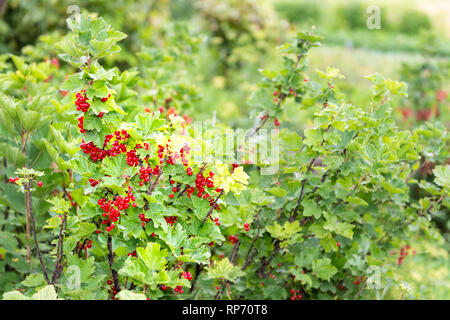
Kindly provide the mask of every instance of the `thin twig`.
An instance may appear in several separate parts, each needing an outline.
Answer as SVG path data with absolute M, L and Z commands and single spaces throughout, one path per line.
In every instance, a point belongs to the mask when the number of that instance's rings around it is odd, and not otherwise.
M 201 224 L 205 224 L 204 223 L 207 219 L 212 213 L 217 203 L 217 202 L 222 195 L 224 191 L 223 192 L 223 188 L 220 193 L 215 200 L 211 205 L 211 207 L 209 211 L 202 221 Z
M 41 266 L 45 279 L 49 285 L 50 281 L 48 275 L 42 256 L 36 234 L 36 229 L 34 216 L 32 208 L 31 195 L 31 188 L 32 180 L 30 179 L 26 185 L 25 183 L 25 191 L 28 196 L 27 198 L 28 202 L 27 206 L 31 220 L 31 224 L 32 232 L 36 248 L 36 250 Z
M 197 264 L 196 267 L 194 278 L 192 284 L 191 282 L 191 287 L 189 293 L 193 293 L 194 290 L 200 274 L 203 269 L 203 265 Z
M 304 191 L 305 185 L 307 181 L 307 178 L 305 178 L 304 180 L 303 178 L 300 194 L 297 201 L 296 207 L 295 207 L 292 215 L 289 220 L 291 222 L 293 222 L 297 216 L 300 205 L 304 195 Z M 312 159 L 309 164 L 305 173 L 305 176 L 311 170 L 312 166 L 316 159 L 317 158 L 312 158 Z
M 57 284 L 62 270 L 62 264 L 63 250 L 64 236 L 63 232 L 65 231 L 67 218 L 67 212 L 65 212 L 61 223 L 61 228 L 60 228 L 58 241 L 57 248 L 57 259 L 53 273 L 52 278 L 52 282 L 53 284 Z
M 262 210 L 261 208 L 255 216 L 257 219 L 258 225 L 257 229 L 257 233 L 256 237 L 254 237 L 248 251 L 242 267 L 241 270 L 243 271 L 250 265 L 253 258 L 257 251 L 256 249 L 254 253 L 252 253 L 252 252 L 257 239 L 259 238 L 260 230 L 260 221 L 259 214 Z
M 251 137 L 255 135 L 264 125 L 268 120 L 269 118 L 268 112 L 264 113 L 262 121 L 259 122 L 252 130 L 248 132 L 247 137 Z M 284 101 L 288 96 L 287 94 L 281 93 L 279 97 L 279 101 L 278 101 L 277 105 L 278 109 Z M 297 56 L 297 61 L 296 61 L 294 69 L 297 69 L 301 59 L 303 56 L 303 54 L 301 54 Z
M 365 288 L 367 283 L 367 279 L 365 278 L 362 285 L 357 293 L 354 297 L 353 299 L 356 300 L 361 294 Z
M 108 256 L 108 260 L 111 272 L 113 277 L 115 288 L 118 291 L 120 291 L 120 286 L 117 271 L 113 269 L 114 255 L 112 247 L 112 240 L 111 235 L 108 235 L 108 237 L 107 244 L 109 253 Z

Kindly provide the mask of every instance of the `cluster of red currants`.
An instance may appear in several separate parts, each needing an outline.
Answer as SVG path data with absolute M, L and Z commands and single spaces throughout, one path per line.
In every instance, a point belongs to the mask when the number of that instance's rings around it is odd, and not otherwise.
M 354 285 L 358 285 L 362 282 L 360 281 L 364 281 L 365 277 L 363 276 L 355 276 L 355 280 L 353 282 Z
M 80 116 L 78 119 L 78 128 L 80 129 L 80 133 L 85 133 L 84 124 L 84 116 Z
M 101 100 L 102 102 L 106 102 L 111 95 L 112 94 L 108 94 L 108 96 L 103 98 L 101 98 Z
M 113 146 L 108 150 L 106 150 L 106 155 L 109 156 L 116 156 L 127 151 L 127 147 L 125 142 L 121 143 L 120 144 L 119 140 L 116 140 L 113 142 Z M 108 136 L 105 136 L 104 147 L 106 147 L 108 143 L 112 138 L 114 136 L 110 135 L 106 135 Z
M 84 250 L 88 250 L 88 249 L 92 248 L 92 240 L 88 240 L 84 246 L 83 247 Z
M 291 289 L 290 291 L 291 295 L 290 300 L 302 300 L 303 298 L 303 297 L 300 293 L 299 294 L 300 290 Z
M 237 243 L 238 241 L 238 237 L 234 235 L 229 235 L 228 237 L 228 241 L 233 244 Z
M 184 291 L 183 290 L 182 286 L 178 285 L 180 286 L 177 286 L 174 288 L 174 292 L 181 294 L 183 294 Z
M 100 182 L 100 178 L 99 180 L 96 180 L 92 178 L 91 179 L 90 177 L 89 182 L 93 188 L 94 187 Z
M 190 272 L 188 271 L 184 272 L 183 271 L 182 276 L 189 281 L 193 280 L 192 279 L 192 276 Z
M 10 177 L 9 180 L 11 183 L 14 183 L 19 180 L 19 177 L 15 177 L 15 178 Z M 37 184 L 38 187 L 42 187 L 43 186 L 43 182 L 42 181 L 38 181 Z
M 246 232 L 248 232 L 250 228 L 248 223 L 244 223 L 244 228 Z
M 278 127 L 279 125 L 280 127 L 280 123 L 278 119 L 279 118 L 274 118 L 274 125 Z
M 71 196 L 70 192 L 67 192 L 67 196 L 71 202 L 71 204 L 74 208 L 76 206 L 76 202 L 74 201 L 72 196 Z
M 176 223 L 177 221 L 177 217 L 173 216 L 167 216 L 169 217 L 164 217 L 165 221 L 170 225 L 172 225 Z
M 128 256 L 137 257 L 137 253 L 135 249 L 134 251 L 133 251 L 130 253 L 128 253 Z
M 408 254 L 408 252 L 411 248 L 410 245 L 406 245 L 400 249 L 400 254 L 398 258 L 397 263 L 398 265 L 402 265 L 404 260 Z M 416 254 L 416 250 L 413 250 L 412 254 Z M 393 255 L 396 253 L 393 251 L 391 251 L 391 255 Z
M 129 166 L 132 167 L 138 166 L 139 162 L 139 159 L 136 154 L 136 150 L 134 149 L 133 149 L 128 152 L 127 151 L 126 157 L 126 161 Z
M 105 149 L 105 148 L 109 142 L 113 137 L 113 135 L 106 135 L 103 145 L 103 149 L 98 148 L 91 140 L 89 143 L 85 143 L 83 138 L 82 142 L 83 142 L 80 146 L 84 153 L 89 154 L 91 159 L 95 162 L 99 160 L 102 161 L 105 157 L 110 156 L 116 156 L 127 151 L 126 140 L 127 138 L 120 138 L 123 140 L 123 144 L 118 141 L 121 139 L 117 139 L 117 135 L 112 147 L 109 149 Z M 126 132 L 125 137 L 128 135 Z
M 159 174 L 159 166 L 157 166 L 153 169 L 149 166 L 147 167 L 141 167 L 139 170 L 139 179 L 141 180 L 139 183 L 140 186 L 142 186 L 150 181 L 150 174 L 157 175 Z
M 140 213 L 142 214 L 139 214 L 139 218 L 141 222 L 142 227 L 145 227 L 146 223 L 147 223 L 151 220 L 149 218 L 145 218 L 145 214 L 144 213 Z
M 136 200 L 132 192 L 132 189 L 129 185 L 128 189 L 128 193 L 126 197 L 118 196 L 114 199 L 108 201 L 105 197 L 98 200 L 98 204 L 104 212 L 103 212 L 102 216 L 108 219 L 102 220 L 102 224 L 106 225 L 109 224 L 109 226 L 105 228 L 109 232 L 115 228 L 114 222 L 117 222 L 120 216 L 120 211 L 128 209 L 131 202 L 133 207 L 137 206 L 134 201 Z
M 118 291 L 113 284 L 113 281 L 111 280 L 107 280 L 107 284 L 110 286 L 111 286 L 109 290 L 108 291 L 111 296 L 111 299 L 113 300 L 117 300 L 119 299 L 115 297 L 118 292 Z
M 89 100 L 86 95 L 86 91 L 84 88 L 82 91 L 76 94 L 76 99 L 75 103 L 77 107 L 76 108 L 78 111 L 87 112 L 90 106 L 91 105 L 87 102 L 85 101 Z

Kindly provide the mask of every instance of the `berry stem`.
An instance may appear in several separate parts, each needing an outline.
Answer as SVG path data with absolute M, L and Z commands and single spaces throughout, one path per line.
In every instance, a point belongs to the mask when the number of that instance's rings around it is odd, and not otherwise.
M 107 244 L 109 253 L 108 256 L 108 260 L 110 269 L 114 280 L 114 284 L 117 291 L 118 293 L 120 290 L 120 285 L 118 277 L 117 271 L 113 269 L 114 255 L 112 247 L 112 238 L 110 234 L 108 234 Z
M 220 193 L 215 200 L 213 204 L 212 204 L 210 209 L 208 213 L 202 221 L 201 225 L 202 224 L 203 225 L 204 223 L 209 217 L 213 211 L 217 203 L 217 202 L 222 195 L 224 191 L 223 192 L 223 188 Z
M 25 190 L 25 194 L 28 195 L 27 198 L 28 203 L 27 204 L 27 215 L 29 215 L 31 219 L 31 227 L 36 249 L 41 266 L 45 279 L 49 285 L 50 283 L 48 275 L 42 256 L 36 234 L 36 230 L 35 221 L 32 209 L 31 192 L 32 181 L 30 178 L 29 180 L 24 186 Z

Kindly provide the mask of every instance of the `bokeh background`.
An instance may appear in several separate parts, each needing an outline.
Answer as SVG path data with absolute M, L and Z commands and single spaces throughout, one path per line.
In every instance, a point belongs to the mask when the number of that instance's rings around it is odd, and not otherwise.
M 300 30 L 313 30 L 325 37 L 321 47 L 313 49 L 309 58 L 311 78 L 315 74 L 314 70 L 334 66 L 347 77 L 338 85 L 340 92 L 346 94 L 348 102 L 364 107 L 368 104 L 369 81 L 364 76 L 377 72 L 396 80 L 405 81 L 408 85 L 408 97 L 395 101 L 396 109 L 395 115 L 399 128 L 411 128 L 427 122 L 434 123 L 438 121 L 448 127 L 450 122 L 450 0 L 380 0 L 376 1 L 330 0 L 107 0 L 80 1 L 55 0 L 0 0 L 0 70 L 7 67 L 6 62 L 12 54 L 23 54 L 30 60 L 54 59 L 58 56 L 53 44 L 67 32 L 66 19 L 74 12 L 67 9 L 72 5 L 78 6 L 81 10 L 100 15 L 115 28 L 129 35 L 122 43 L 122 54 L 107 58 L 107 64 L 123 70 L 139 65 L 134 71 L 153 75 L 163 89 L 165 75 L 161 73 L 162 68 L 178 77 L 180 90 L 189 95 L 189 102 L 180 106 L 189 115 L 199 119 L 210 119 L 214 117 L 234 128 L 249 128 L 253 122 L 249 115 L 248 98 L 261 76 L 258 70 L 262 68 L 276 68 L 280 62 L 276 48 Z M 449 259 L 450 219 L 447 215 L 433 217 L 441 234 L 411 244 L 420 253 L 410 257 L 398 268 L 395 277 L 405 281 L 405 289 L 388 289 L 384 297 L 390 299 L 450 299 L 450 264 Z M 300 131 L 310 125 L 310 116 L 314 109 L 298 110 L 297 106 L 287 104 L 284 109 L 297 117 L 280 117 L 281 125 Z M 380 9 L 380 29 L 369 29 L 366 22 L 370 15 L 366 11 L 373 4 Z M 144 97 L 151 95 L 141 83 L 138 92 Z M 426 167 L 421 174 L 426 176 L 429 172 Z

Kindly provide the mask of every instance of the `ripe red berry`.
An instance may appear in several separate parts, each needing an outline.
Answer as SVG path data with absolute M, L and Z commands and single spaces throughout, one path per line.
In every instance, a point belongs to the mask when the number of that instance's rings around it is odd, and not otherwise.
M 274 125 L 276 126 L 280 126 L 280 123 L 278 119 L 276 117 L 274 120 Z
M 169 196 L 171 199 L 174 198 L 174 194 L 170 194 Z
M 37 184 L 40 188 L 41 187 L 43 186 L 43 182 L 42 181 L 38 181 Z
M 191 176 L 193 173 L 191 168 L 187 168 L 186 173 L 187 171 L 187 175 Z

